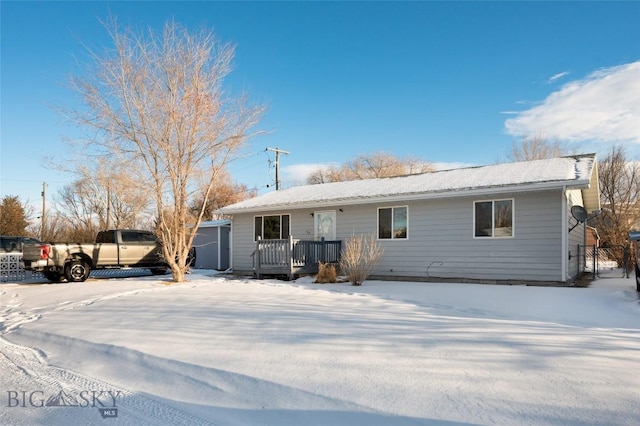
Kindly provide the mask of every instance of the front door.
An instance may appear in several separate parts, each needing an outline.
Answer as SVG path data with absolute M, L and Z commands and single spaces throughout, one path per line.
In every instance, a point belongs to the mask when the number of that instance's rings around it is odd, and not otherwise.
M 315 240 L 323 240 L 332 241 L 336 239 L 336 211 L 319 211 L 314 213 L 314 236 Z

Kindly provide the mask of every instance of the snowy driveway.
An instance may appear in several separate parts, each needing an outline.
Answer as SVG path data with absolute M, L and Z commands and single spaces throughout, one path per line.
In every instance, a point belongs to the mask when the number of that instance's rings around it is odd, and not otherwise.
M 629 280 L 612 281 L 586 289 L 494 286 L 482 285 L 368 282 L 362 287 L 242 280 L 192 275 L 188 284 L 166 285 L 156 277 L 88 281 L 80 284 L 0 285 L 0 318 L 2 322 L 0 418 L 1 424 L 125 424 L 308 425 L 371 424 L 375 425 L 540 424 L 640 424 L 640 304 Z

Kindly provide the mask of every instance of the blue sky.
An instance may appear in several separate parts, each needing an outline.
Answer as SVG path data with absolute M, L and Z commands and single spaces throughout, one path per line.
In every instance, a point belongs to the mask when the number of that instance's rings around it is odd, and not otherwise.
M 359 154 L 386 151 L 398 156 L 410 155 L 444 167 L 489 164 L 506 160 L 512 142 L 522 137 L 538 135 L 568 143 L 574 151 L 605 153 L 614 144 L 625 145 L 631 157 L 640 158 L 640 2 L 108 2 L 1 2 L 1 125 L 0 196 L 15 195 L 38 205 L 43 180 L 53 200 L 56 190 L 73 178 L 48 166 L 64 162 L 73 155 L 63 139 L 78 133 L 54 109 L 55 105 L 73 106 L 74 94 L 63 86 L 68 75 L 78 71 L 77 60 L 85 55 L 87 46 L 98 48 L 110 46 L 101 21 L 115 15 L 122 24 L 159 29 L 170 18 L 193 30 L 212 29 L 220 40 L 236 44 L 235 69 L 226 82 L 230 92 L 246 91 L 252 100 L 269 105 L 260 128 L 271 132 L 252 140 L 244 158 L 231 165 L 233 179 L 264 192 L 274 182 L 273 155 L 264 149 L 272 146 L 291 152 L 280 159 L 283 187 L 297 183 L 313 167 L 348 161 Z

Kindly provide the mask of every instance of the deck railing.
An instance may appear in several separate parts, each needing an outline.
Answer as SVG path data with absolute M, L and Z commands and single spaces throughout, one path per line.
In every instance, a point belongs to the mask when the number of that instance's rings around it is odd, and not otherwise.
M 340 259 L 341 241 L 327 241 L 295 240 L 291 237 L 287 239 L 267 240 L 257 240 L 256 245 L 256 250 L 252 253 L 255 273 L 259 279 L 263 275 L 286 275 L 290 280 L 294 275 L 306 273 L 310 274 L 318 273 L 318 263 L 338 263 Z

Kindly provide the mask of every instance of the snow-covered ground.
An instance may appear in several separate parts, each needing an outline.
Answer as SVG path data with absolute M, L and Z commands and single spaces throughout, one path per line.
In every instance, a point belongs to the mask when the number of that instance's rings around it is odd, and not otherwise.
M 588 288 L 563 288 L 367 281 L 361 288 L 343 284 L 313 284 L 309 278 L 291 282 L 226 278 L 208 271 L 198 271 L 184 284 L 170 284 L 167 277 L 144 276 L 131 278 L 93 279 L 79 284 L 0 283 L 0 425 L 398 425 L 640 425 L 640 301 L 632 279 L 600 279 Z

